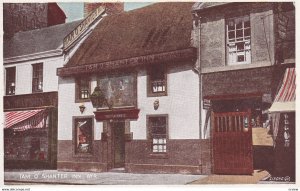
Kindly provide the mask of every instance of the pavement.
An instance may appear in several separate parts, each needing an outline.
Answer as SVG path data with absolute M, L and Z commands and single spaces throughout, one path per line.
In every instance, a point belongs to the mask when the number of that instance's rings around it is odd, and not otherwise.
M 109 172 L 96 173 L 90 172 L 63 172 L 55 170 L 38 170 L 34 171 L 4 171 L 4 185 L 27 184 L 63 184 L 86 185 L 184 185 L 197 180 L 207 177 L 207 175 L 197 175 L 175 174 L 139 174 L 131 173 Z
M 215 175 L 217 174 L 210 175 L 204 178 L 192 182 L 189 184 L 255 184 L 262 183 L 261 180 L 269 176 L 270 176 L 269 172 L 265 170 L 254 170 L 254 173 L 251 175 Z
M 190 184 L 188 185 L 207 184 L 279 184 L 277 183 L 286 184 L 293 183 L 285 180 L 285 182 L 271 181 L 268 180 L 270 176 L 269 172 L 265 170 L 254 170 L 253 175 L 218 175 L 214 174 L 210 175 L 198 175 L 176 174 L 142 174 L 118 172 L 104 172 L 100 173 L 90 172 L 65 172 L 54 170 L 30 170 L 25 171 L 4 171 L 4 185 L 33 184 L 61 184 L 84 185 L 183 185 Z

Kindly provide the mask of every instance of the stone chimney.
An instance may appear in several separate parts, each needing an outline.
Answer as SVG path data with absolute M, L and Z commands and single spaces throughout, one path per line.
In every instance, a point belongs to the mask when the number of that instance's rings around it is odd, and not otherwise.
M 84 17 L 86 17 L 98 7 L 100 6 L 104 6 L 106 8 L 106 12 L 108 15 L 117 14 L 123 12 L 124 12 L 124 3 L 120 3 L 122 2 L 118 3 L 84 3 Z

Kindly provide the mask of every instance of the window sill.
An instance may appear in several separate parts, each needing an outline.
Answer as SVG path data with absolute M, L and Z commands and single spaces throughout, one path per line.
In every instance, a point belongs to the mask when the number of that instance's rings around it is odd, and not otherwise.
M 156 93 L 152 93 L 148 92 L 147 95 L 147 97 L 158 97 L 167 96 L 167 92 Z
M 149 153 L 149 158 L 158 159 L 168 159 L 169 157 L 168 153 L 151 153 L 150 155 Z
M 73 154 L 73 158 L 91 158 L 95 156 L 93 155 L 95 154 L 91 153 L 82 154 L 84 153 L 80 154 Z
M 32 91 L 32 93 L 42 93 L 43 91 L 44 90 L 41 90 L 37 91 Z
M 258 62 L 246 64 L 228 65 L 227 66 L 213 67 L 202 68 L 202 69 L 201 73 L 203 74 L 210 73 L 219 72 L 235 70 L 248 69 L 254 68 L 267 67 L 272 65 L 271 62 L 267 61 L 263 61 L 265 62 Z
M 90 102 L 90 98 L 86 98 L 88 99 L 75 99 L 75 103 L 89 102 Z

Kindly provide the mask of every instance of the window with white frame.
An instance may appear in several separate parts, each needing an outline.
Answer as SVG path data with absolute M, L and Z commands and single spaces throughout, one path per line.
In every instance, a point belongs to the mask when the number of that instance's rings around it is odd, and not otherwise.
M 163 115 L 159 115 L 161 116 L 148 116 L 148 126 L 149 138 L 151 139 L 152 145 L 152 152 L 155 153 L 166 153 L 167 149 L 166 143 L 167 141 L 167 116 Z
M 148 69 L 148 96 L 166 96 L 167 94 L 167 81 L 166 66 L 160 65 L 156 65 L 151 67 Z
M 243 16 L 245 17 L 240 17 L 227 19 L 226 25 L 227 41 L 227 65 L 247 64 L 251 63 L 251 35 L 250 20 L 249 16 Z
M 43 64 L 41 63 L 37 63 L 39 64 L 33 64 L 32 67 L 32 72 L 33 70 L 32 75 L 33 73 L 32 78 L 32 92 L 39 92 L 43 91 Z
M 74 101 L 79 102 L 89 101 L 90 91 L 90 79 L 86 77 L 81 77 L 76 79 L 76 88 L 75 90 L 76 94 L 75 98 L 76 100 Z

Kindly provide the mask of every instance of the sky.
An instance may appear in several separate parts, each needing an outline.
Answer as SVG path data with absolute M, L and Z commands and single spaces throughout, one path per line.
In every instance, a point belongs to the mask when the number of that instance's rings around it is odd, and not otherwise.
M 76 20 L 82 19 L 83 17 L 83 3 L 78 2 L 74 3 L 70 3 L 63 2 L 57 4 L 62 8 L 65 13 L 67 17 L 67 18 L 66 22 L 70 22 Z M 126 2 L 125 1 L 124 6 L 125 11 L 128 11 L 146 6 L 154 3 L 152 2 Z

